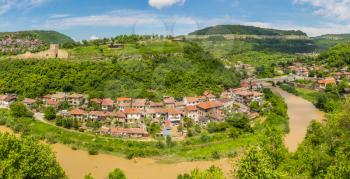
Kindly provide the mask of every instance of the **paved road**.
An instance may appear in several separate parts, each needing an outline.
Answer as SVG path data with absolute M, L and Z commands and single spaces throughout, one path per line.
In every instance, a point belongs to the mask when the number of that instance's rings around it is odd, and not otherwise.
M 279 88 L 275 87 L 270 87 L 273 92 L 281 95 L 284 99 L 288 107 L 289 124 L 290 132 L 284 137 L 284 142 L 286 146 L 290 152 L 294 152 L 297 150 L 298 146 L 304 139 L 309 125 L 312 120 L 322 121 L 324 118 L 324 113 L 320 111 L 310 102 L 300 97 L 291 94 L 286 92 Z

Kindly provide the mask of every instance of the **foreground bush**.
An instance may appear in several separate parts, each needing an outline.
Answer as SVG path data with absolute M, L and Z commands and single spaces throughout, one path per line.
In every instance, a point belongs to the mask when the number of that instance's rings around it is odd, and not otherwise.
M 65 174 L 63 170 L 59 165 L 54 155 L 48 146 L 46 146 L 35 141 L 33 139 L 25 138 L 18 139 L 14 135 L 6 134 L 0 134 L 0 178 L 66 178 Z

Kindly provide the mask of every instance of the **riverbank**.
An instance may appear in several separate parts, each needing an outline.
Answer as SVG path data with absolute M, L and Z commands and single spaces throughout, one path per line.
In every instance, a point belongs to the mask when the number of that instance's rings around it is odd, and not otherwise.
M 139 158 L 131 160 L 128 160 L 124 158 L 106 154 L 90 155 L 85 151 L 81 150 L 74 150 L 71 148 L 62 144 L 51 144 L 52 150 L 56 153 L 57 160 L 65 171 L 69 178 L 81 179 L 90 172 L 95 179 L 106 178 L 109 172 L 116 168 L 121 168 L 129 179 L 136 179 L 141 178 L 145 179 L 164 178 L 176 178 L 178 174 L 189 172 L 196 168 L 203 170 L 208 168 L 212 165 L 222 168 L 226 175 L 229 176 L 232 167 L 229 159 L 224 159 L 213 161 L 182 162 L 170 164 L 162 164 L 153 159 L 145 158 Z M 14 133 L 11 129 L 5 126 L 0 126 L 0 132 Z
M 282 96 L 284 99 L 288 107 L 289 125 L 289 133 L 284 137 L 284 142 L 286 146 L 290 152 L 294 152 L 297 150 L 298 146 L 304 139 L 306 135 L 307 129 L 309 125 L 312 120 L 323 121 L 325 116 L 323 112 L 319 111 L 312 103 L 302 98 L 286 92 L 279 88 L 275 87 L 270 87 L 273 92 Z

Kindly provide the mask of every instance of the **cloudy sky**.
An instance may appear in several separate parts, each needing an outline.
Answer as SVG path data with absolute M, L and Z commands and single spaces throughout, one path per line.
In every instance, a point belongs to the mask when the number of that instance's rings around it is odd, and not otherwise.
M 222 24 L 236 24 L 253 25 L 261 27 L 302 30 L 312 36 L 329 33 L 350 33 L 350 0 L 0 0 L 0 31 L 12 31 L 36 29 L 56 30 L 71 36 L 76 40 L 114 36 L 120 34 L 130 34 L 134 33 L 143 34 L 170 34 L 175 35 L 188 33 L 194 30 L 213 25 Z

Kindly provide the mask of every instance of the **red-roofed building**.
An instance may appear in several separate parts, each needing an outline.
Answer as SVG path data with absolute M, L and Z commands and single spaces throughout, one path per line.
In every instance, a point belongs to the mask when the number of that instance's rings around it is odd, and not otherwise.
M 17 95 L 13 94 L 7 94 L 3 95 L 0 95 L 0 106 L 7 107 L 8 107 L 13 103 L 14 103 L 17 98 Z
M 78 108 L 76 108 L 72 110 L 69 112 L 69 115 L 73 118 L 81 120 L 89 118 L 88 117 L 88 112 L 85 111 L 85 110 Z
M 199 102 L 198 98 L 196 97 L 184 97 L 184 99 L 183 100 L 185 105 L 188 106 L 196 106 Z
M 206 98 L 208 101 L 215 101 L 216 100 L 216 96 L 209 92 L 210 91 L 205 91 L 203 94 Z
M 222 102 L 216 101 L 207 101 L 209 102 L 204 102 L 200 103 L 197 105 L 199 117 L 207 117 L 219 114 L 221 115 L 222 113 L 223 106 L 224 106 Z
M 146 117 L 152 119 L 156 119 L 165 118 L 167 113 L 167 109 L 163 108 L 154 108 L 150 109 L 147 109 L 146 112 Z
M 169 96 L 165 96 L 167 97 L 164 97 L 163 101 L 166 108 L 175 108 L 175 102 L 176 102 L 174 98 Z
M 34 99 L 29 98 L 25 98 L 23 101 L 24 104 L 30 109 L 32 109 L 36 103 L 36 100 Z
M 71 94 L 66 97 L 67 101 L 70 106 L 79 106 L 83 105 L 85 100 L 84 95 L 75 93 Z
M 149 101 L 147 107 L 148 109 L 152 109 L 163 108 L 164 107 L 164 103 L 162 102 L 157 102 Z
M 124 111 L 125 115 L 126 113 L 126 118 L 129 119 L 134 119 L 138 120 L 142 118 L 142 110 L 138 108 L 126 108 Z
M 182 112 L 180 110 L 172 108 L 168 108 L 167 111 L 167 119 L 174 123 L 177 123 L 181 121 L 182 117 Z
M 192 119 L 197 122 L 199 117 L 198 112 L 198 110 L 196 106 L 186 106 L 185 112 L 186 116 L 187 117 Z
M 106 116 L 105 112 L 101 111 L 92 111 L 90 112 L 89 113 L 89 118 L 95 120 L 103 120 L 107 117 Z
M 55 100 L 50 99 L 46 101 L 46 105 L 44 106 L 48 106 L 46 107 L 50 106 L 56 109 L 58 109 L 60 104 L 60 102 Z
M 129 137 L 147 137 L 148 135 L 148 133 L 145 128 L 111 128 L 110 132 L 112 136 L 119 137 L 124 137 L 122 136 Z
M 136 108 L 141 110 L 144 111 L 146 107 L 146 104 L 147 100 L 145 99 L 135 99 L 132 104 L 132 108 Z
M 107 111 L 113 111 L 114 106 L 114 102 L 113 100 L 109 98 L 106 98 L 102 100 L 102 105 L 101 103 L 102 109 L 102 110 Z
M 322 89 L 326 89 L 326 86 L 329 85 L 336 85 L 336 80 L 332 77 L 328 77 L 321 80 L 318 80 L 317 83 L 317 88 Z

